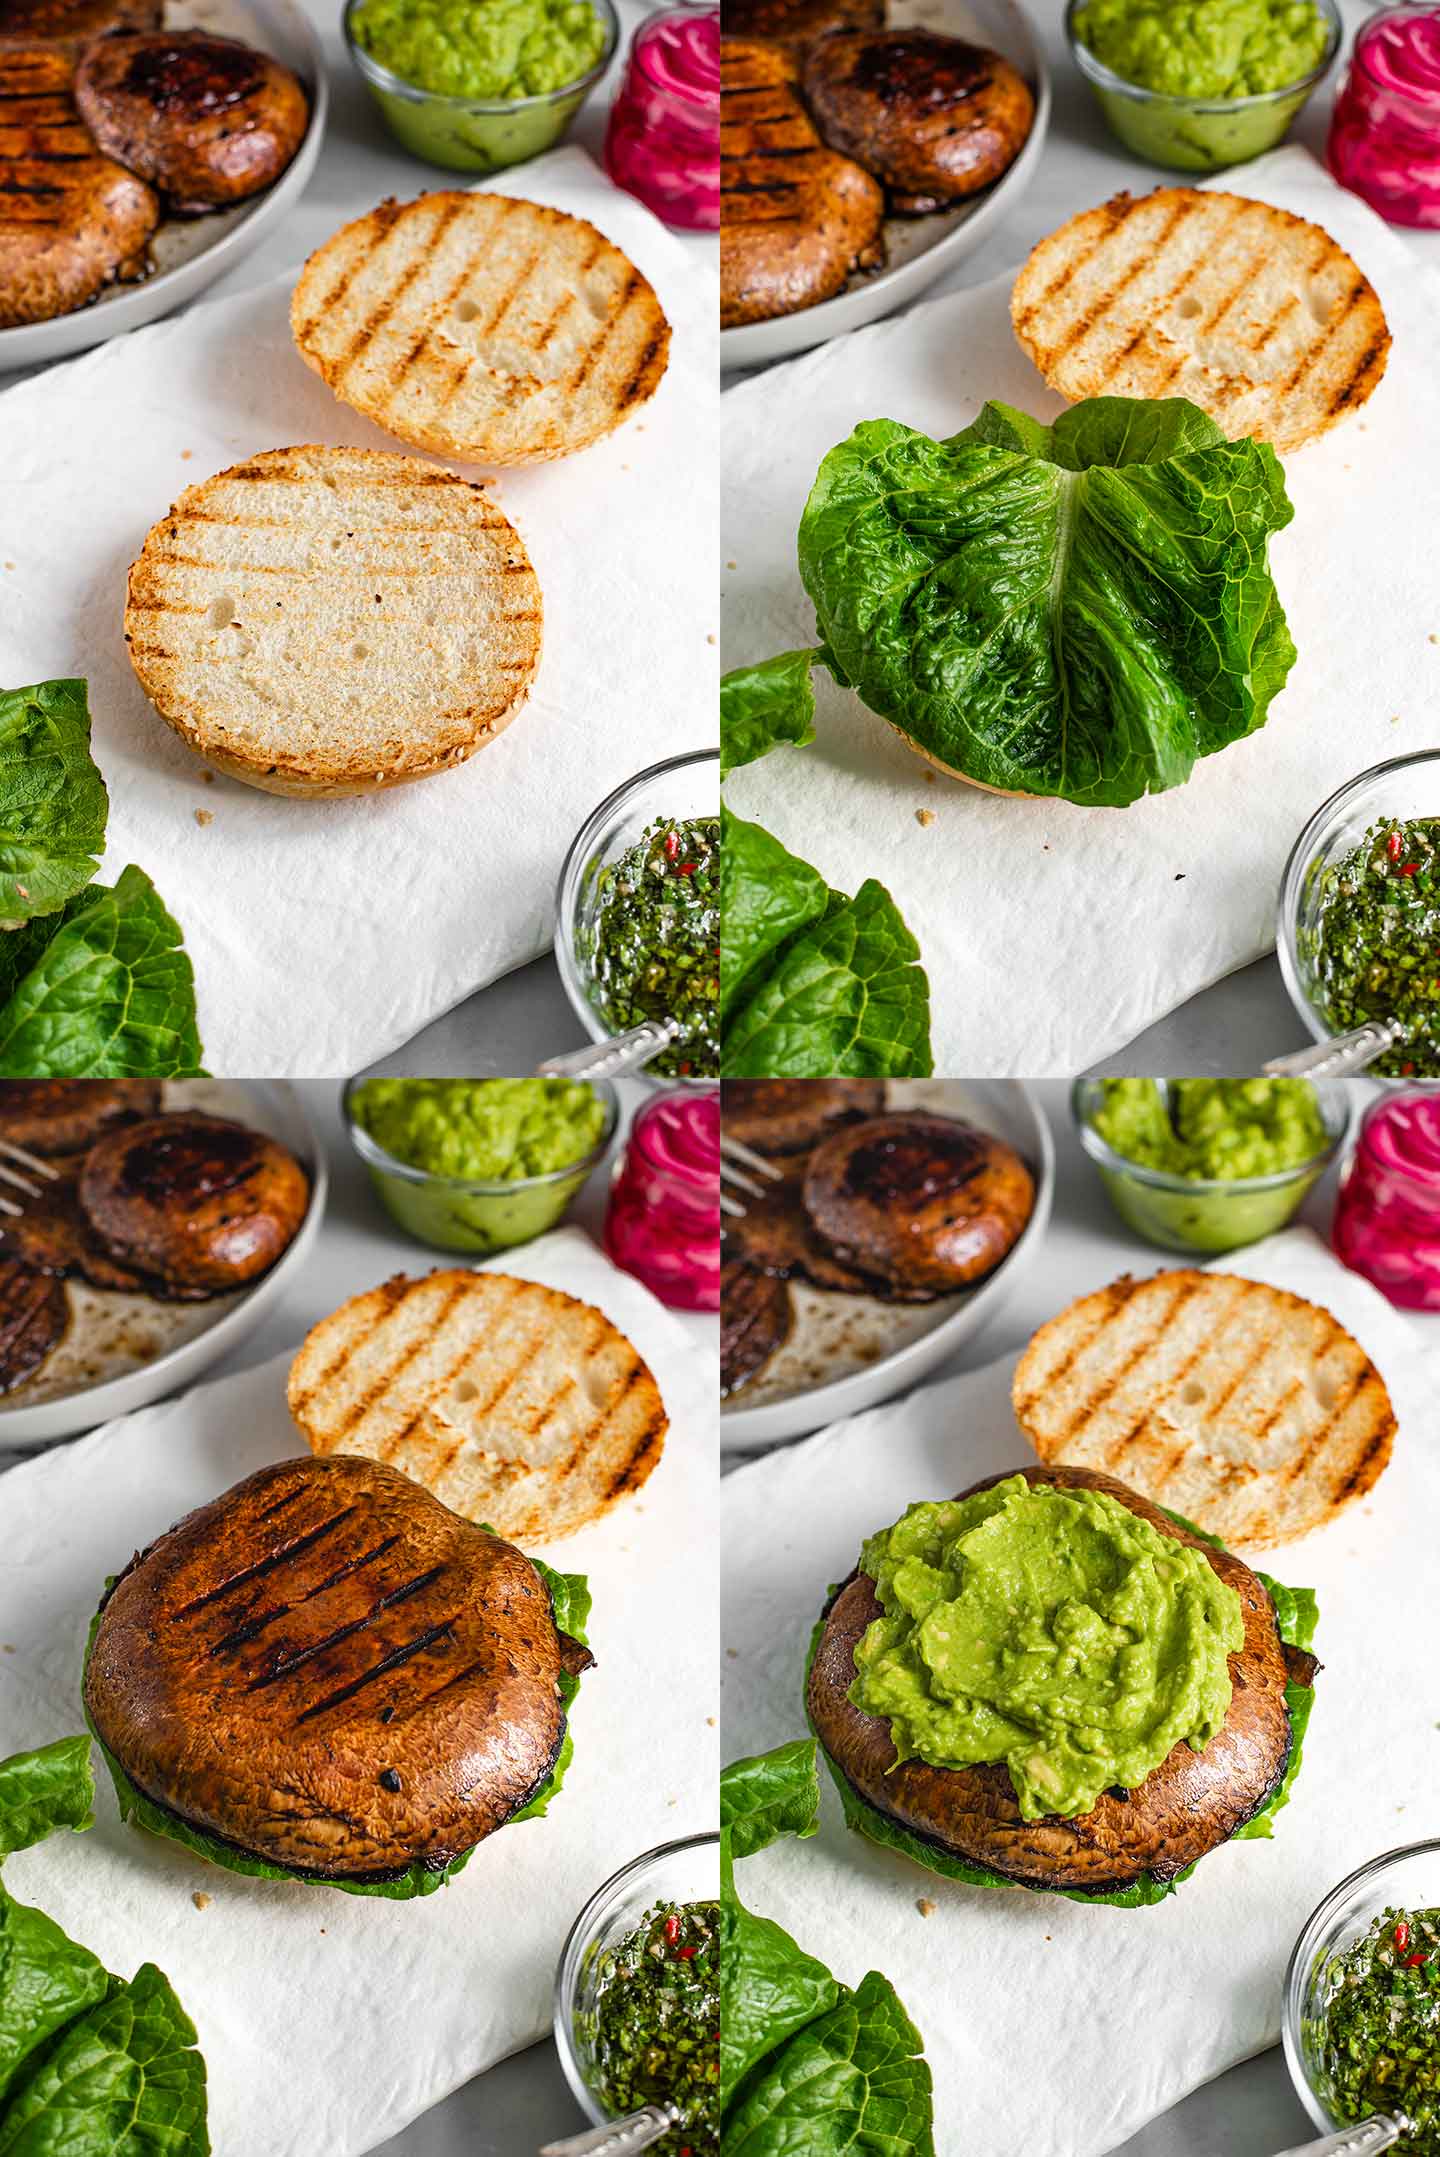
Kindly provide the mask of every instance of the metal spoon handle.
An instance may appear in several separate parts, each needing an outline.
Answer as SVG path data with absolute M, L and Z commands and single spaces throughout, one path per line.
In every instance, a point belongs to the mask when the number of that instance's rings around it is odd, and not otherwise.
M 544 2145 L 538 2157 L 633 2157 L 657 2143 L 681 2118 L 674 2106 L 650 2105 L 624 2118 L 578 2135 Z
M 535 1075 L 540 1077 L 609 1078 L 639 1069 L 665 1048 L 678 1035 L 679 1027 L 673 1019 L 662 1022 L 647 1021 L 600 1044 L 545 1060 L 537 1066 Z
M 1284 2152 L 1278 2153 L 1278 2157 L 1378 2157 L 1378 2153 L 1390 2149 L 1402 2135 L 1409 2131 L 1410 2123 L 1402 2116 L 1375 2115 L 1368 2120 Z
M 1398 1029 L 1391 1023 L 1368 1022 L 1358 1028 L 1308 1049 L 1267 1061 L 1262 1068 L 1265 1075 L 1277 1077 L 1303 1077 L 1322 1079 L 1352 1075 L 1365 1069 L 1398 1042 Z

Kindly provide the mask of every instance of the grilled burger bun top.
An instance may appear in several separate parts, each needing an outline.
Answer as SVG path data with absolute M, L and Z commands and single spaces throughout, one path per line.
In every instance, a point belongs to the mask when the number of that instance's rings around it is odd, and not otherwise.
M 589 1667 L 589 1650 L 557 1630 L 546 1581 L 516 1548 L 460 1519 L 400 1472 L 363 1459 L 293 1460 L 265 1467 L 182 1521 L 135 1559 L 105 1596 L 86 1665 L 83 1699 L 94 1733 L 137 1791 L 182 1823 L 263 1862 L 315 1879 L 362 1883 L 398 1878 L 415 1865 L 438 1873 L 521 1810 L 553 1774 L 566 1729 L 559 1679 Z
M 1350 256 L 1318 226 L 1269 204 L 1229 193 L 1164 186 L 1139 199 L 1123 194 L 1070 220 L 1037 244 L 1014 282 L 1010 312 L 1018 340 L 1050 387 L 1071 402 L 1102 394 L 1147 399 L 1183 396 L 1207 412 L 1231 440 L 1252 436 L 1289 453 L 1365 404 L 1384 375 L 1391 339 L 1378 295 Z
M 1313 1658 L 1282 1643 L 1270 1594 L 1243 1562 L 1200 1542 L 1145 1499 L 1109 1477 L 1080 1469 L 1024 1469 L 1028 1482 L 1105 1492 L 1169 1538 L 1202 1548 L 1213 1570 L 1240 1595 L 1245 1627 L 1244 1647 L 1229 1659 L 1234 1691 L 1226 1720 L 1201 1754 L 1182 1741 L 1135 1791 L 1105 1793 L 1090 1813 L 1073 1819 L 1022 1820 L 1008 1770 L 1002 1763 L 943 1770 L 913 1758 L 898 1765 L 887 1721 L 866 1716 L 846 1697 L 856 1674 L 853 1651 L 870 1623 L 882 1614 L 870 1577 L 857 1571 L 843 1584 L 828 1608 L 807 1684 L 807 1708 L 821 1745 L 862 1801 L 941 1850 L 1001 1878 L 1031 1887 L 1110 1894 L 1147 1876 L 1163 1884 L 1228 1839 L 1267 1803 L 1284 1779 L 1293 1742 L 1285 1695 L 1287 1678 L 1308 1686 L 1317 1667 Z M 995 1475 L 973 1485 L 966 1497 L 1003 1479 Z
M 290 1150 L 264 1133 L 226 1119 L 195 1113 L 174 1113 L 121 1127 L 96 1143 L 86 1156 L 79 1178 L 79 1204 L 85 1217 L 115 1257 L 178 1286 L 204 1294 L 218 1294 L 256 1279 L 283 1254 L 303 1221 L 309 1199 L 309 1177 Z

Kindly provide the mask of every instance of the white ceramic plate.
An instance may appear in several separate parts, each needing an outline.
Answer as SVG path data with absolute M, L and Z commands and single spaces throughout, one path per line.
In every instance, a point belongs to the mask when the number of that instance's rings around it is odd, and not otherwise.
M 892 11 L 895 27 L 917 25 L 965 38 L 996 50 L 1025 76 L 1035 93 L 1036 109 L 1031 132 L 1018 158 L 991 188 L 952 210 L 921 218 L 887 218 L 884 228 L 888 266 L 878 273 L 853 275 L 844 291 L 826 302 L 776 319 L 724 329 L 720 338 L 722 371 L 771 363 L 871 322 L 913 300 L 965 256 L 973 252 L 1028 185 L 1038 165 L 1049 120 L 1051 96 L 1048 72 L 1041 48 L 1016 0 L 907 0 Z
M 90 305 L 43 322 L 0 329 L 0 373 L 65 357 L 152 321 L 194 297 L 255 248 L 286 215 L 306 185 L 319 154 L 328 104 L 328 87 L 318 35 L 298 0 L 183 0 L 166 8 L 166 26 L 202 28 L 245 40 L 290 67 L 303 81 L 311 100 L 310 126 L 292 162 L 271 188 L 229 210 L 191 219 L 164 219 L 150 245 L 153 273 L 138 283 L 113 283 Z
M 995 1313 L 1038 1248 L 1048 1222 L 1054 1184 L 1054 1149 L 1048 1121 L 1032 1091 L 1019 1080 L 931 1080 L 889 1083 L 889 1107 L 925 1107 L 964 1118 L 1011 1144 L 1029 1162 L 1036 1181 L 1035 1205 L 1024 1231 L 1000 1266 L 973 1290 L 926 1305 L 898 1305 L 790 1283 L 794 1320 L 790 1338 L 736 1396 L 733 1406 L 722 1403 L 721 1442 L 725 1450 L 757 1450 L 794 1438 L 854 1414 L 920 1381 Z
M 73 1314 L 69 1334 L 7 1406 L 0 1402 L 0 1455 L 76 1435 L 186 1386 L 254 1329 L 307 1258 L 317 1237 L 326 1202 L 328 1174 L 320 1141 L 296 1090 L 283 1081 L 200 1081 L 167 1084 L 165 1106 L 187 1105 L 246 1121 L 289 1146 L 310 1172 L 311 1194 L 305 1220 L 284 1255 L 252 1288 L 193 1305 L 162 1305 L 148 1298 L 95 1291 L 83 1283 L 65 1283 Z M 147 1336 L 171 1339 L 171 1345 L 137 1363 L 136 1352 Z M 75 1383 L 56 1391 L 56 1367 L 75 1372 Z

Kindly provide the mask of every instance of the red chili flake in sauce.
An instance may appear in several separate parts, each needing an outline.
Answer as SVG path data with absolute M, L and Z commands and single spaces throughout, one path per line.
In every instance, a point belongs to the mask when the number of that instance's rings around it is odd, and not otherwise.
M 1403 850 L 1403 840 L 1401 834 L 1397 831 L 1392 831 L 1387 840 L 1387 851 L 1392 861 L 1398 861 Z
M 1397 1950 L 1402 1954 L 1408 1949 L 1411 1935 L 1408 1922 L 1402 1919 L 1396 1926 L 1394 1930 L 1394 1940 Z

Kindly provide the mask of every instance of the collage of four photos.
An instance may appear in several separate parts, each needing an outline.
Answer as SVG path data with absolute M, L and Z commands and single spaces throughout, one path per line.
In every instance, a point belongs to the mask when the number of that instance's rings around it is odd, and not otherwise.
M 0 2157 L 1440 2157 L 1440 1711 L 1431 1602 L 1440 1513 L 1440 212 L 1440 0 L 0 0 Z

